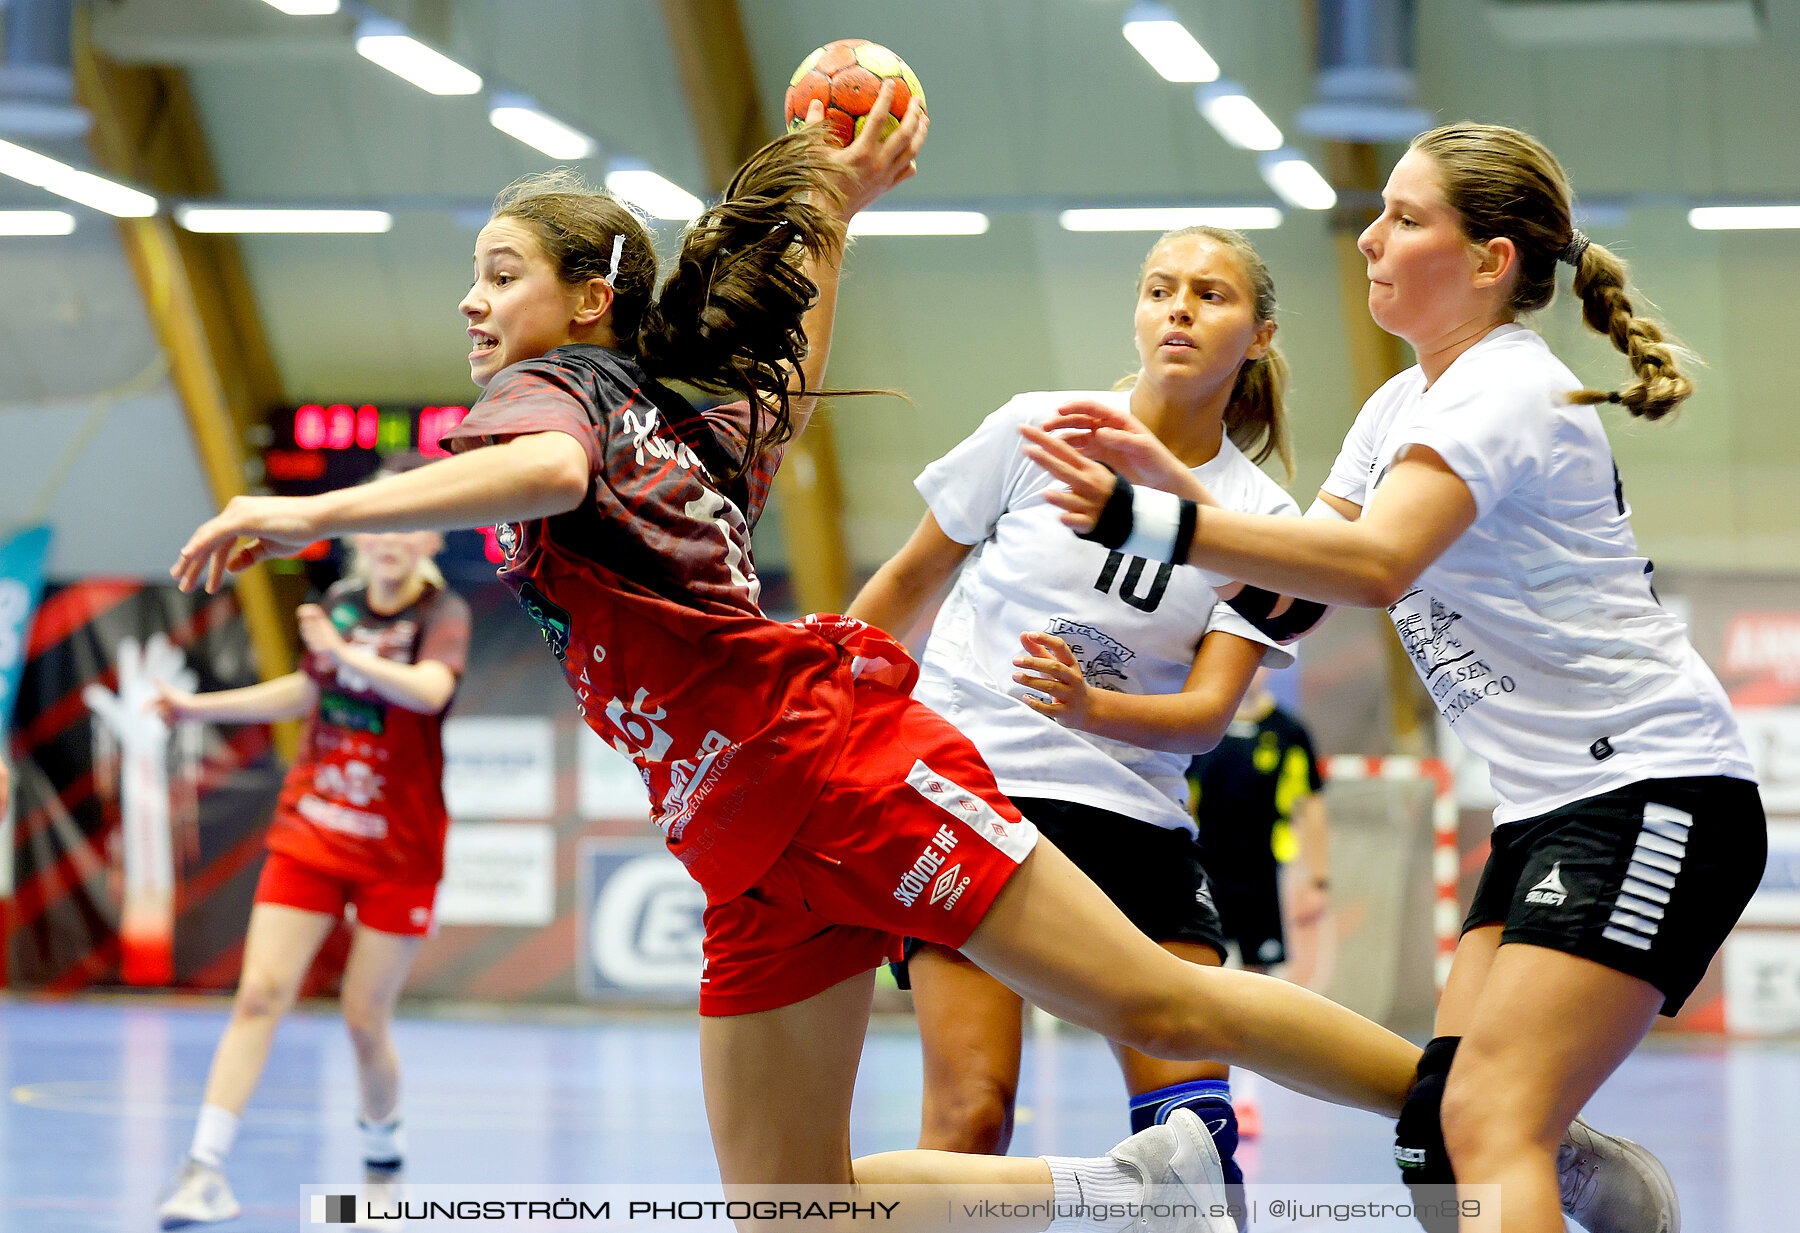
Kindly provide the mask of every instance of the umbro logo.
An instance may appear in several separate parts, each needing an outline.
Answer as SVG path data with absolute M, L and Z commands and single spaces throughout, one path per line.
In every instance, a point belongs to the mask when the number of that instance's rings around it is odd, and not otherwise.
M 1550 906 L 1560 906 L 1565 903 L 1568 895 L 1560 879 L 1560 862 L 1556 862 L 1548 874 L 1528 891 L 1525 897 L 1526 903 Z
M 946 910 L 953 907 L 972 879 L 968 877 L 960 877 L 960 862 L 951 866 L 940 874 L 934 882 L 928 904 L 935 905 L 943 900 Z

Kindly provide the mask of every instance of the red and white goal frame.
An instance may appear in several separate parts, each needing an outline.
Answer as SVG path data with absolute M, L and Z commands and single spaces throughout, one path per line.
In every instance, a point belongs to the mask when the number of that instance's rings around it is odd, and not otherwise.
M 1375 756 L 1339 755 L 1324 759 L 1325 782 L 1369 780 L 1408 781 L 1430 781 L 1434 789 L 1431 817 L 1434 838 L 1432 868 L 1435 895 L 1433 920 L 1436 945 L 1434 972 L 1436 988 L 1441 991 L 1446 982 L 1463 921 L 1458 892 L 1460 861 L 1458 841 L 1459 816 L 1454 771 L 1444 760 L 1403 755 Z

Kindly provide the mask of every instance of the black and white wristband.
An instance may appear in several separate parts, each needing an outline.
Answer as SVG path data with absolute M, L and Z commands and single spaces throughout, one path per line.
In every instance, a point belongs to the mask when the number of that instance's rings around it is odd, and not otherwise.
M 1091 530 L 1077 535 L 1128 555 L 1177 565 L 1185 560 L 1197 521 L 1197 503 L 1159 489 L 1135 487 L 1124 477 L 1115 474 L 1115 486 Z

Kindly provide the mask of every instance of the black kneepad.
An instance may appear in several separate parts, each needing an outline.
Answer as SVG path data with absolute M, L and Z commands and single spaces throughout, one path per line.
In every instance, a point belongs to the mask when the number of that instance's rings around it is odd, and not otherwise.
M 1395 1157 L 1403 1179 L 1420 1205 L 1419 1220 L 1428 1233 L 1456 1233 L 1457 1225 L 1452 1192 L 1443 1191 L 1421 1196 L 1418 1186 L 1453 1186 L 1455 1180 L 1442 1132 L 1440 1113 L 1446 1080 L 1460 1037 L 1438 1037 L 1426 1045 L 1417 1068 L 1415 1080 L 1396 1122 Z M 1439 1205 L 1446 1209 L 1441 1216 L 1434 1213 Z

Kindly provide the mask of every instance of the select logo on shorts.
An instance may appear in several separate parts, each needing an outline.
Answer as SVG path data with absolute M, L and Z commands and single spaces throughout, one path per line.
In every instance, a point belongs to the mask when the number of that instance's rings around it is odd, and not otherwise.
M 1548 906 L 1561 906 L 1566 902 L 1568 895 L 1560 880 L 1560 862 L 1556 862 L 1548 874 L 1527 892 L 1525 899 L 1527 903 Z
M 355 1195 L 312 1195 L 310 1201 L 311 1224 L 351 1224 L 357 1219 Z

